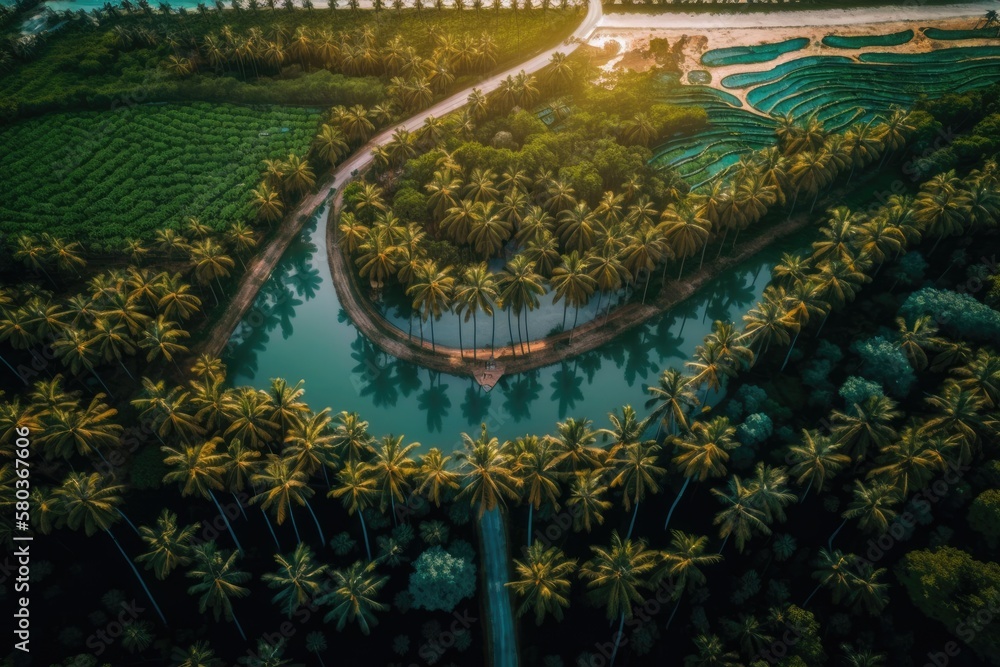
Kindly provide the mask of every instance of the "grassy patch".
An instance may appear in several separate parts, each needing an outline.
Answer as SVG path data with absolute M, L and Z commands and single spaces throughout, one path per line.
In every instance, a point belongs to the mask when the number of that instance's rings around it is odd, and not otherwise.
M 291 150 L 303 154 L 319 121 L 319 113 L 287 107 L 250 107 L 196 103 L 184 105 L 139 106 L 115 111 L 53 114 L 0 129 L 0 144 L 6 148 L 0 159 L 0 170 L 5 176 L 5 196 L 0 206 L 0 233 L 46 233 L 82 240 L 94 249 L 120 250 L 125 237 L 150 238 L 157 228 L 179 225 L 185 216 L 194 216 L 217 230 L 250 216 L 250 189 L 258 185 L 261 160 L 286 156 Z
M 60 29 L 33 59 L 0 77 L 0 96 L 17 104 L 21 115 L 82 108 L 106 108 L 136 101 L 222 101 L 243 103 L 340 104 L 373 104 L 384 98 L 384 82 L 374 77 L 346 77 L 323 69 L 305 73 L 298 65 L 287 67 L 277 76 L 243 78 L 235 73 L 217 75 L 207 66 L 199 73 L 181 80 L 167 74 L 161 65 L 172 55 L 189 56 L 191 43 L 202 43 L 207 35 L 218 35 L 225 26 L 240 35 L 256 27 L 269 36 L 278 25 L 290 36 L 302 25 L 314 32 L 330 31 L 337 35 L 367 28 L 374 30 L 377 45 L 384 45 L 397 35 L 423 57 L 429 58 L 435 48 L 435 34 L 447 34 L 456 39 L 488 33 L 497 45 L 497 67 L 519 61 L 529 54 L 568 36 L 581 19 L 578 10 L 460 11 L 412 10 L 356 13 L 348 10 L 278 11 L 265 10 L 162 16 L 131 15 L 105 21 L 98 30 L 77 25 Z M 115 30 L 141 30 L 161 36 L 156 45 L 124 48 L 116 41 Z M 465 88 L 475 77 L 459 77 L 448 87 L 449 91 Z M 176 42 L 170 46 L 167 34 Z

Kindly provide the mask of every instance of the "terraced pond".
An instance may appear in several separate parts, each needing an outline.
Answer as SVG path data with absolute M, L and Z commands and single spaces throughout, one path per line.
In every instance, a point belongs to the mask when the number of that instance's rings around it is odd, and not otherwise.
M 888 111 L 894 105 L 909 106 L 922 95 L 937 96 L 950 92 L 959 92 L 1000 82 L 1000 44 L 946 48 L 924 53 L 866 52 L 855 58 L 842 55 L 813 55 L 792 59 L 770 68 L 730 74 L 718 81 L 723 90 L 704 85 L 685 86 L 667 96 L 665 102 L 700 105 L 707 109 L 711 128 L 697 136 L 670 140 L 655 149 L 653 161 L 657 164 L 674 168 L 693 188 L 703 184 L 707 179 L 736 162 L 743 153 L 771 145 L 773 141 L 774 117 L 789 114 L 799 118 L 815 114 L 830 131 L 840 131 L 856 122 L 869 120 Z M 885 46 L 912 40 L 912 30 L 898 33 L 853 38 L 834 36 L 827 38 L 843 48 L 857 48 Z M 705 53 L 713 62 L 726 62 L 740 56 L 732 50 L 720 49 Z M 748 108 L 730 91 L 741 93 L 749 104 Z

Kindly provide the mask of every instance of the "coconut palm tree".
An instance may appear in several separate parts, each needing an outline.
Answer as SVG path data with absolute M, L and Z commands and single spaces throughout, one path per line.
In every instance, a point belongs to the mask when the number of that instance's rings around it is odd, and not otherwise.
M 570 418 L 565 421 L 557 423 L 557 436 L 551 436 L 556 441 L 559 452 L 557 457 L 556 464 L 564 468 L 568 467 L 570 472 L 575 473 L 590 469 L 595 470 L 602 468 L 607 452 L 596 444 L 597 435 L 591 427 L 592 423 L 589 419 L 582 419 Z
M 489 316 L 493 323 L 494 313 L 494 306 L 499 296 L 496 280 L 484 261 L 468 267 L 455 287 L 454 302 L 460 306 L 460 311 L 464 313 L 464 321 L 467 323 L 471 316 L 474 324 L 474 338 L 473 349 L 474 359 L 477 359 L 478 348 L 477 337 L 478 328 L 477 321 L 477 316 L 480 311 Z M 493 329 L 495 335 L 495 325 Z
M 910 426 L 903 430 L 898 441 L 883 448 L 874 468 L 867 473 L 867 478 L 881 478 L 899 490 L 903 497 L 908 497 L 911 492 L 921 490 L 937 473 L 947 469 L 947 464 L 939 447 L 948 447 L 954 444 L 953 439 L 944 439 L 940 442 L 936 442 L 915 426 Z
M 589 533 L 594 525 L 602 525 L 604 520 L 603 513 L 612 506 L 612 503 L 603 499 L 603 495 L 608 491 L 608 486 L 603 480 L 602 472 L 595 470 L 587 470 L 572 475 L 572 481 L 567 505 L 572 511 L 574 518 L 574 531 L 584 529 Z
M 587 581 L 587 587 L 605 603 L 609 620 L 620 619 L 609 664 L 613 666 L 622 634 L 625 620 L 632 617 L 632 604 L 645 601 L 640 589 L 650 588 L 649 577 L 656 566 L 659 555 L 654 551 L 647 549 L 645 541 L 623 540 L 615 530 L 611 539 L 610 548 L 591 546 L 594 557 L 580 566 L 580 577 Z
M 815 483 L 819 492 L 825 491 L 829 480 L 833 477 L 851 461 L 850 457 L 840 452 L 841 445 L 830 437 L 815 431 L 803 429 L 801 444 L 789 448 L 788 462 L 792 465 L 789 471 L 799 485 L 806 484 L 806 488 L 801 497 L 800 502 L 805 498 Z
M 85 407 L 74 401 L 65 407 L 54 407 L 38 415 L 44 428 L 36 440 L 47 458 L 59 457 L 68 460 L 74 452 L 86 457 L 95 452 L 107 463 L 101 451 L 102 449 L 116 448 L 121 444 L 122 426 L 113 420 L 119 411 L 104 403 L 105 395 L 99 392 Z
M 793 284 L 791 288 L 784 293 L 784 304 L 786 311 L 784 319 L 795 333 L 781 368 L 781 372 L 786 367 L 801 331 L 808 323 L 813 316 L 826 315 L 828 304 L 819 295 L 819 288 L 813 283 L 800 281 Z
M 189 252 L 195 278 L 202 285 L 209 285 L 218 304 L 218 297 L 210 284 L 214 281 L 219 288 L 220 293 L 225 294 L 221 284 L 221 278 L 228 278 L 235 265 L 233 259 L 226 254 L 223 247 L 211 239 L 205 239 L 191 244 Z
M 421 481 L 416 492 L 423 494 L 438 507 L 440 507 L 442 498 L 452 491 L 457 490 L 460 486 L 459 482 L 460 476 L 447 468 L 451 457 L 443 455 L 439 448 L 431 448 L 427 453 L 420 456 L 420 464 L 415 476 Z
M 695 393 L 691 377 L 673 368 L 669 368 L 661 372 L 656 386 L 647 386 L 646 391 L 653 396 L 646 401 L 645 408 L 651 411 L 648 419 L 655 420 L 658 426 L 656 436 L 658 440 L 662 425 L 666 423 L 669 435 L 675 435 L 680 430 L 688 430 L 688 413 L 698 402 Z
M 369 467 L 363 463 L 347 460 L 337 477 L 337 486 L 328 493 L 329 497 L 340 498 L 349 515 L 358 514 L 362 528 L 368 558 L 371 562 L 371 553 L 366 524 L 364 520 L 364 510 L 373 505 L 378 493 L 376 482 Z
M 981 433 L 985 433 L 984 423 L 980 413 L 983 411 L 983 401 L 973 392 L 960 386 L 953 380 L 947 380 L 944 385 L 944 389 L 941 393 L 928 396 L 925 401 L 932 408 L 931 417 L 924 422 L 922 429 L 930 433 L 954 434 L 956 441 L 960 448 L 960 458 L 963 463 L 970 461 L 973 454 L 981 448 Z
M 139 571 L 121 546 L 111 530 L 113 523 L 124 516 L 118 508 L 122 501 L 121 492 L 124 488 L 120 485 L 108 484 L 99 473 L 73 473 L 68 475 L 53 493 L 55 501 L 69 528 L 75 530 L 82 527 L 88 537 L 100 530 L 104 531 L 112 540 L 138 580 L 161 620 L 166 625 L 165 618 Z
M 724 491 L 713 488 L 709 491 L 727 506 L 714 517 L 713 525 L 720 525 L 720 537 L 724 538 L 723 544 L 719 551 L 721 553 L 730 537 L 735 534 L 737 550 L 742 553 L 746 543 L 756 530 L 766 535 L 771 535 L 766 513 L 758 507 L 757 500 L 750 488 L 743 485 L 739 477 L 733 475 Z
M 328 604 L 333 607 L 324 617 L 324 622 L 330 622 L 336 619 L 338 631 L 342 630 L 347 623 L 356 621 L 363 634 L 368 635 L 372 627 L 377 624 L 375 612 L 388 610 L 388 606 L 377 601 L 375 597 L 388 580 L 388 577 L 377 575 L 375 571 L 375 563 L 362 564 L 359 560 L 344 570 L 333 570 L 335 588 L 316 602 L 320 604 Z
M 515 500 L 519 498 L 519 490 L 523 482 L 517 475 L 514 462 L 501 446 L 496 438 L 489 435 L 483 423 L 479 438 L 473 440 L 467 433 L 462 433 L 463 450 L 455 454 L 462 467 L 464 482 L 458 498 L 467 497 L 473 507 L 478 507 L 478 515 L 481 520 L 484 513 L 505 504 L 505 499 Z
M 422 270 L 418 271 L 415 283 L 406 290 L 407 295 L 413 296 L 413 307 L 421 315 L 421 322 L 431 320 L 432 351 L 436 351 L 436 345 L 434 333 L 434 321 L 440 318 L 444 311 L 448 309 L 455 280 L 449 273 L 449 269 L 441 270 L 435 261 L 429 259 L 423 266 Z
M 395 502 L 404 500 L 404 495 L 410 491 L 411 481 L 417 471 L 417 464 L 408 454 L 420 446 L 420 443 L 412 443 L 403 447 L 403 436 L 386 435 L 382 439 L 381 445 L 376 449 L 375 455 L 370 464 L 370 473 L 376 483 L 376 487 L 380 495 L 380 511 L 385 512 L 387 496 L 392 510 L 393 522 L 397 521 Z
M 241 585 L 251 579 L 251 573 L 236 569 L 237 553 L 218 549 L 214 541 L 210 541 L 193 548 L 194 565 L 187 573 L 188 577 L 201 580 L 187 589 L 190 594 L 199 594 L 199 612 L 204 613 L 210 606 L 217 621 L 222 617 L 234 622 L 242 638 L 246 642 L 246 636 L 233 610 L 232 600 L 247 597 L 251 591 Z
M 896 438 L 896 430 L 891 424 L 903 414 L 896 409 L 896 404 L 891 398 L 876 395 L 865 398 L 862 403 L 853 405 L 847 412 L 833 411 L 831 415 L 833 425 L 833 437 L 846 453 L 857 460 L 864 460 L 870 447 L 880 450 Z
M 284 206 L 279 193 L 274 190 L 266 183 L 262 183 L 258 188 L 251 190 L 252 200 L 251 202 L 256 209 L 257 213 L 257 218 L 270 224 L 281 219 L 284 211 Z
M 163 478 L 164 483 L 177 482 L 181 485 L 181 497 L 193 495 L 212 499 L 239 551 L 243 554 L 243 549 L 230 524 L 228 517 L 215 496 L 214 491 L 223 489 L 222 478 L 225 472 L 222 455 L 215 452 L 223 440 L 219 437 L 215 437 L 192 445 L 183 445 L 178 448 L 164 446 L 160 449 L 167 455 L 164 459 L 164 464 L 169 467 L 174 467 Z
M 315 138 L 313 145 L 319 156 L 326 161 L 332 166 L 337 164 L 350 150 L 349 145 L 341 129 L 327 124 L 323 124 Z
M 561 265 L 554 269 L 550 281 L 555 293 L 553 304 L 563 299 L 564 303 L 563 328 L 565 328 L 566 310 L 572 305 L 575 309 L 575 315 L 572 329 L 576 329 L 580 307 L 588 303 L 597 287 L 597 282 L 590 274 L 588 268 L 588 262 L 574 250 L 567 256 L 563 256 Z
M 539 543 L 528 547 L 525 553 L 525 560 L 513 560 L 518 577 L 505 585 L 515 591 L 523 600 L 517 611 L 519 618 L 532 608 L 534 610 L 536 625 L 540 625 L 548 613 L 560 622 L 563 618 L 563 608 L 569 607 L 570 576 L 576 568 L 577 559 L 567 559 L 560 549 Z
M 843 513 L 844 520 L 829 538 L 828 545 L 832 550 L 832 542 L 849 519 L 857 517 L 859 527 L 864 531 L 879 534 L 884 533 L 897 514 L 894 507 L 901 499 L 897 488 L 886 483 L 877 481 L 867 485 L 856 479 L 852 492 L 852 499 L 847 508 Z
M 788 317 L 789 313 L 785 306 L 785 294 L 782 288 L 775 289 L 771 286 L 765 289 L 762 301 L 757 302 L 756 306 L 743 315 L 744 327 L 744 336 L 750 343 L 750 347 L 758 358 L 766 353 L 772 343 L 783 345 L 790 343 L 789 329 L 795 325 Z
M 655 440 L 647 440 L 615 445 L 616 455 L 608 460 L 608 464 L 614 474 L 610 484 L 611 488 L 622 486 L 625 511 L 635 504 L 626 539 L 630 539 L 633 531 L 639 505 L 647 493 L 657 493 L 660 489 L 658 479 L 667 472 L 655 464 L 661 447 Z
M 957 382 L 958 386 L 969 391 L 980 399 L 985 407 L 994 408 L 1000 401 L 1000 356 L 996 355 L 985 349 L 981 349 L 976 352 L 975 358 L 965 365 L 954 368 L 952 372 L 956 377 L 960 378 Z
M 276 553 L 274 558 L 279 567 L 276 573 L 264 573 L 260 579 L 270 588 L 279 590 L 271 600 L 279 605 L 289 618 L 303 605 L 307 605 L 318 598 L 324 590 L 324 585 L 327 574 L 327 566 L 317 562 L 311 548 L 304 543 L 299 543 L 293 553 L 287 557 Z
M 663 554 L 663 561 L 654 577 L 656 579 L 668 578 L 674 586 L 674 596 L 677 602 L 666 624 L 668 628 L 680 604 L 683 593 L 687 588 L 694 588 L 705 584 L 707 580 L 700 567 L 721 562 L 723 558 L 720 554 L 705 554 L 709 539 L 705 536 L 697 536 L 675 530 L 671 532 L 671 545 Z
M 309 485 L 307 475 L 289 458 L 283 458 L 270 453 L 261 469 L 251 477 L 252 486 L 263 490 L 249 500 L 254 504 L 259 502 L 262 510 L 272 511 L 279 526 L 283 523 L 286 517 L 291 518 L 297 544 L 301 541 L 294 514 L 293 505 L 306 506 L 312 515 L 322 544 L 326 542 L 320 524 L 307 500 L 315 493 Z
M 789 492 L 787 488 L 788 477 L 786 471 L 783 467 L 773 467 L 759 461 L 754 468 L 754 476 L 748 480 L 746 487 L 751 502 L 763 512 L 767 524 L 775 522 L 784 522 L 787 518 L 783 508 L 797 499 L 794 493 Z
M 365 461 L 375 452 L 372 446 L 374 439 L 368 432 L 368 422 L 361 419 L 360 415 L 355 412 L 341 411 L 335 418 L 336 425 L 334 429 L 334 437 L 332 443 L 335 452 L 341 460 L 357 463 Z
M 172 363 L 176 367 L 176 358 L 189 353 L 189 349 L 179 341 L 190 337 L 188 332 L 178 327 L 176 323 L 168 320 L 161 314 L 148 325 L 138 344 L 140 348 L 147 350 L 146 360 L 150 362 L 162 358 Z
M 847 597 L 851 589 L 851 580 L 853 576 L 852 568 L 856 557 L 852 554 L 845 554 L 839 550 L 820 548 L 817 556 L 816 567 L 812 576 L 820 582 L 801 606 L 806 607 L 818 590 L 823 587 L 830 588 L 834 604 L 839 603 L 842 598 Z
M 522 253 L 514 257 L 505 267 L 498 282 L 500 289 L 499 296 L 501 300 L 508 308 L 508 315 L 512 309 L 517 315 L 519 337 L 521 330 L 521 316 L 524 312 L 525 332 L 528 352 L 531 352 L 527 313 L 540 306 L 539 295 L 546 293 L 542 277 L 535 272 L 531 262 L 527 256 Z
M 681 262 L 677 279 L 681 279 L 686 258 L 692 255 L 700 249 L 704 250 L 708 243 L 711 232 L 711 222 L 703 216 L 702 208 L 694 205 L 690 200 L 682 200 L 667 206 L 662 215 L 658 229 L 663 234 L 665 241 L 675 257 L 680 258 Z M 702 261 L 705 256 L 702 252 Z
M 191 561 L 191 542 L 200 527 L 199 522 L 179 528 L 176 522 L 177 515 L 164 508 L 157 520 L 155 528 L 139 526 L 139 534 L 148 547 L 148 551 L 136 557 L 136 562 L 146 562 L 146 569 L 152 569 L 159 580 L 165 579 L 177 566 L 188 565 Z
M 719 391 L 726 378 L 736 377 L 737 371 L 724 354 L 721 345 L 713 341 L 706 339 L 706 344 L 697 346 L 694 355 L 694 360 L 684 365 L 693 372 L 691 380 L 693 385 L 704 385 L 704 393 L 700 402 L 705 403 L 710 391 Z
M 518 437 L 510 444 L 511 453 L 514 458 L 515 473 L 523 482 L 525 497 L 529 505 L 528 534 L 528 548 L 532 546 L 533 533 L 532 528 L 534 511 L 546 503 L 557 511 L 559 507 L 558 499 L 560 492 L 557 468 L 557 453 L 554 442 L 549 438 L 533 436 Z
M 718 478 L 726 475 L 726 463 L 729 459 L 729 452 L 740 445 L 735 439 L 736 430 L 726 417 L 716 417 L 707 422 L 699 421 L 694 423 L 692 429 L 682 437 L 674 438 L 676 454 L 672 461 L 685 478 L 685 482 L 670 508 L 664 527 L 665 531 L 672 515 L 692 478 L 696 477 L 702 482 L 709 477 Z
M 164 276 L 159 287 L 159 298 L 156 307 L 160 314 L 169 321 L 184 321 L 189 319 L 201 310 L 202 300 L 190 292 L 192 288 L 190 284 L 183 282 L 179 274 L 174 274 L 170 276 Z

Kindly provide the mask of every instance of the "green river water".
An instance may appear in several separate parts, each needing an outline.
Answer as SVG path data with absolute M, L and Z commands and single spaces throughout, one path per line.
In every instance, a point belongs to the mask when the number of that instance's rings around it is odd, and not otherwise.
M 553 433 L 556 422 L 569 417 L 586 417 L 605 427 L 607 412 L 628 403 L 641 410 L 647 397 L 645 389 L 666 366 L 682 367 L 717 319 L 738 319 L 760 295 L 780 253 L 803 243 L 801 234 L 778 242 L 754 258 L 714 280 L 690 300 L 594 351 L 526 374 L 504 377 L 491 392 L 482 391 L 471 378 L 437 373 L 389 357 L 356 329 L 340 306 L 322 243 L 325 237 L 325 211 L 293 243 L 230 342 L 226 356 L 231 382 L 265 388 L 274 377 L 305 381 L 306 399 L 314 410 L 357 411 L 369 422 L 372 435 L 405 434 L 408 440 L 452 452 L 460 447 L 460 433 L 476 434 L 482 422 L 501 440 L 526 433 Z M 562 307 L 558 305 L 533 312 L 532 338 L 544 336 L 552 322 L 561 323 Z M 437 341 L 457 343 L 458 321 L 448 316 L 435 324 Z M 509 340 L 505 314 L 497 319 L 497 347 Z M 489 318 L 480 317 L 479 345 L 489 343 Z M 466 345 L 473 339 L 471 322 L 463 329 Z M 593 316 L 594 303 L 587 312 L 581 312 L 580 321 Z M 406 318 L 396 318 L 405 332 Z

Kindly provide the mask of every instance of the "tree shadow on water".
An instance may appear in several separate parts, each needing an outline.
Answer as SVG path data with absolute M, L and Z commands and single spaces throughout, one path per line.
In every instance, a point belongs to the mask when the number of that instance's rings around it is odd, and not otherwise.
M 307 300 L 313 299 L 316 295 L 322 283 L 322 279 L 319 270 L 315 267 L 304 262 L 296 265 L 295 270 L 291 275 L 289 279 L 290 284 L 295 288 L 297 294 Z
M 404 397 L 408 397 L 414 392 L 420 389 L 423 383 L 420 377 L 420 367 L 414 364 L 397 359 L 394 363 L 398 385 L 400 391 Z
M 492 397 L 491 393 L 484 390 L 475 380 L 471 380 L 471 385 L 465 390 L 465 399 L 461 406 L 463 416 L 472 427 L 484 422 L 492 404 Z
M 351 344 L 352 351 L 351 358 L 358 363 L 351 369 L 352 377 L 360 383 L 359 394 L 363 397 L 370 397 L 375 407 L 391 407 L 396 405 L 399 395 L 397 378 L 393 372 L 393 365 L 385 363 L 382 351 L 364 337 L 358 337 Z
M 520 421 L 530 418 L 530 404 L 539 397 L 541 390 L 541 384 L 538 379 L 539 372 L 537 370 L 520 374 L 514 378 L 509 380 L 504 388 L 505 401 L 503 406 L 515 421 Z
M 448 414 L 451 403 L 448 393 L 449 385 L 441 383 L 439 379 L 417 396 L 418 407 L 421 411 L 426 413 L 427 421 L 427 427 L 430 432 L 442 431 L 444 419 Z
M 578 401 L 583 400 L 582 386 L 583 378 L 577 375 L 575 364 L 563 361 L 560 370 L 555 372 L 550 386 L 554 390 L 550 400 L 559 402 L 558 415 L 560 420 L 564 420 L 569 409 L 574 408 Z

